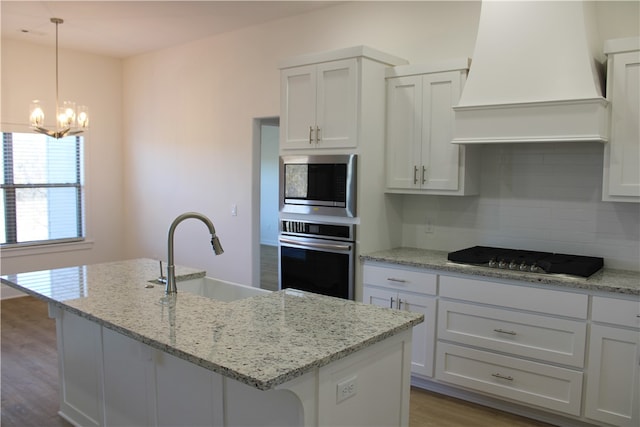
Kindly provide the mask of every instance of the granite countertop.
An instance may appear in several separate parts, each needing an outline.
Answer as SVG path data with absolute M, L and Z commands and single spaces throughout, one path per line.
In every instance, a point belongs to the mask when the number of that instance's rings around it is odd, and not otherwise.
M 604 268 L 587 278 L 563 275 L 532 273 L 526 273 L 479 266 L 458 264 L 447 260 L 447 252 L 403 247 L 360 255 L 360 259 L 422 268 L 445 272 L 466 274 L 491 278 L 506 279 L 562 287 L 640 296 L 640 273 L 634 271 L 616 270 Z
M 284 290 L 231 302 L 222 302 L 180 291 L 180 280 L 203 277 L 206 272 L 176 266 L 178 295 L 165 297 L 163 285 L 149 286 L 158 275 L 158 262 L 147 258 L 124 261 L 2 276 L 3 283 L 54 304 L 63 309 L 91 320 L 150 346 L 261 390 L 268 390 L 314 369 L 328 364 L 422 322 L 425 317 L 411 312 L 385 309 L 370 305 L 293 290 Z

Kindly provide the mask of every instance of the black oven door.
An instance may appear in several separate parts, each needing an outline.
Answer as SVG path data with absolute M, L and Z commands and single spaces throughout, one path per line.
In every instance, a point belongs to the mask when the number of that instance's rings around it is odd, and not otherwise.
M 354 248 L 354 242 L 348 242 L 290 236 L 280 236 L 279 240 L 280 280 L 280 289 L 291 288 L 346 299 L 354 300 L 354 270 L 353 266 Z

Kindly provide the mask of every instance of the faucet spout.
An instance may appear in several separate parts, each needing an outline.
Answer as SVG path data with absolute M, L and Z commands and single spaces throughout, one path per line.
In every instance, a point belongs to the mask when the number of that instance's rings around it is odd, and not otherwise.
M 180 223 L 185 220 L 191 218 L 200 220 L 207 226 L 211 235 L 211 243 L 215 254 L 219 255 L 224 252 L 217 236 L 214 225 L 208 217 L 196 212 L 188 212 L 178 216 L 172 223 L 170 226 L 168 234 L 168 258 L 167 275 L 165 291 L 167 295 L 177 293 L 177 290 L 175 276 L 174 253 L 174 238 L 175 230 Z

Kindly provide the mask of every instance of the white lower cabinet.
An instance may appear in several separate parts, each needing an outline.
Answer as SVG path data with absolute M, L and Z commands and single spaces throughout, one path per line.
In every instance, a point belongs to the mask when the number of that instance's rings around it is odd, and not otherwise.
M 580 415 L 580 407 L 582 383 L 582 372 L 541 363 L 442 342 L 438 342 L 437 349 L 436 378 L 440 380 L 493 395 L 574 415 Z
M 558 425 L 640 426 L 640 297 L 613 293 L 614 298 L 592 292 L 545 286 L 537 287 L 526 282 L 493 280 L 478 276 L 435 274 L 428 270 L 389 263 L 366 261 L 363 270 L 363 302 L 383 307 L 424 312 L 426 321 L 413 329 L 412 376 L 418 379 L 416 385 L 458 397 L 466 398 L 505 410 L 528 414 Z
M 105 426 L 135 426 L 152 425 L 152 414 L 148 397 L 152 395 L 147 391 L 153 387 L 153 366 L 151 362 L 152 354 L 151 349 L 132 339 L 111 330 L 103 328 L 102 333 L 102 352 L 104 371 L 104 410 Z
M 440 290 L 435 379 L 497 397 L 575 416 L 580 416 L 587 329 L 588 296 L 580 294 L 508 284 L 470 278 L 440 276 Z
M 414 269 L 398 268 L 393 268 L 377 265 L 365 265 L 363 273 L 363 302 L 366 303 L 388 308 L 422 313 L 425 317 L 425 321 L 413 328 L 411 366 L 411 373 L 427 377 L 433 377 L 436 308 L 437 276 Z
M 640 426 L 639 406 L 640 396 L 639 386 L 640 380 L 640 305 L 638 301 L 631 301 L 600 297 L 593 297 L 592 308 L 592 325 L 591 325 L 585 406 L 585 417 L 603 423 L 622 426 Z
M 56 319 L 59 378 L 60 383 L 59 396 L 60 414 L 67 419 L 76 421 L 78 425 L 95 427 L 103 425 L 102 351 L 101 332 L 101 327 L 95 323 L 84 321 L 77 315 L 61 310 L 50 304 L 49 309 L 49 316 Z
M 411 332 L 406 330 L 326 365 L 315 369 L 265 392 L 149 346 L 85 318 L 50 305 L 50 316 L 56 319 L 59 353 L 60 415 L 76 426 L 153 426 L 178 427 L 182 426 L 257 427 L 271 426 L 288 427 L 370 426 L 375 425 L 406 427 L 409 423 L 410 358 Z

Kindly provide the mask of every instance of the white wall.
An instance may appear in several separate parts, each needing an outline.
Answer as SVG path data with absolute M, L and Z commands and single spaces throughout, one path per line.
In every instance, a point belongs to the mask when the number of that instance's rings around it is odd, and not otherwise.
M 78 249 L 77 245 L 70 245 L 65 250 L 52 253 L 48 250 L 1 250 L 1 273 L 5 274 L 114 260 L 121 258 L 124 252 L 123 179 L 121 116 L 122 65 L 121 60 L 60 49 L 60 95 L 65 99 L 71 99 L 89 106 L 91 117 L 90 128 L 85 134 L 86 220 L 87 241 L 92 243 Z M 3 131 L 27 131 L 29 104 L 34 98 L 44 101 L 47 122 L 54 117 L 55 101 L 55 52 L 52 48 L 11 40 L 2 39 L 1 127 Z
M 127 256 L 151 256 L 166 257 L 166 230 L 174 217 L 186 210 L 201 211 L 213 220 L 225 251 L 222 256 L 214 257 L 210 251 L 205 226 L 194 222 L 182 224 L 176 231 L 175 262 L 207 269 L 208 274 L 227 280 L 250 284 L 254 267 L 250 249 L 253 245 L 252 223 L 259 220 L 252 196 L 253 175 L 260 172 L 252 169 L 252 118 L 279 116 L 279 79 L 278 62 L 291 56 L 363 44 L 416 61 L 471 55 L 479 13 L 479 3 L 398 3 L 374 2 L 339 5 L 308 14 L 267 24 L 130 59 L 125 62 L 124 73 L 125 139 L 126 179 L 131 184 L 126 194 L 127 218 Z M 230 206 L 237 203 L 239 215 L 231 217 Z

